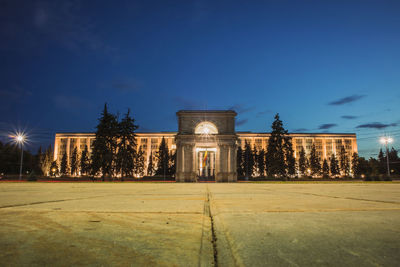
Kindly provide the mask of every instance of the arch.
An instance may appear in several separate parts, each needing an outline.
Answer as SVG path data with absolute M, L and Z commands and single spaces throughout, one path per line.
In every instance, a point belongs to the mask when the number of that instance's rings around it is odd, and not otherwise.
M 195 128 L 195 134 L 201 134 L 205 135 L 214 134 L 218 134 L 218 130 L 216 126 L 212 123 L 207 121 L 203 121 L 198 124 L 197 125 Z

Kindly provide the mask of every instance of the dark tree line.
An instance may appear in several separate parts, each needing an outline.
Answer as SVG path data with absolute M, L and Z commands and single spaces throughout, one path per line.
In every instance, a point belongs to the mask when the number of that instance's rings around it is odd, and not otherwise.
M 250 144 L 245 140 L 244 149 L 239 145 L 237 152 L 237 172 L 239 177 L 245 177 L 249 178 L 254 177 L 278 177 L 283 178 L 288 177 L 292 178 L 297 177 L 333 177 L 351 177 L 361 178 L 376 177 L 383 176 L 387 173 L 386 164 L 386 155 L 381 149 L 377 159 L 371 158 L 367 160 L 356 153 L 349 155 L 342 145 L 336 156 L 333 154 L 327 159 L 322 160 L 318 155 L 314 143 L 311 147 L 310 153 L 307 155 L 303 147 L 298 153 L 296 161 L 294 154 L 292 141 L 284 127 L 278 113 L 272 125 L 271 135 L 268 141 L 267 152 L 263 149 L 257 150 L 255 145 L 252 149 Z M 400 175 L 400 159 L 396 151 L 393 147 L 389 153 L 389 160 L 391 163 L 391 173 L 395 175 Z
M 100 176 L 103 180 L 106 178 L 120 177 L 122 180 L 127 177 L 143 177 L 146 173 L 150 176 L 155 175 L 161 175 L 170 176 L 175 173 L 175 154 L 170 154 L 164 138 L 163 138 L 156 155 L 150 154 L 148 165 L 145 167 L 145 153 L 142 147 L 137 146 L 135 131 L 139 129 L 130 113 L 129 109 L 120 121 L 117 116 L 109 112 L 106 103 L 96 128 L 95 138 L 92 148 L 92 153 L 90 153 L 87 145 L 79 155 L 76 147 L 74 148 L 68 162 L 68 157 L 65 151 L 59 163 L 51 161 L 41 165 L 44 169 L 48 170 L 48 175 L 75 176 L 83 175 L 86 176 Z

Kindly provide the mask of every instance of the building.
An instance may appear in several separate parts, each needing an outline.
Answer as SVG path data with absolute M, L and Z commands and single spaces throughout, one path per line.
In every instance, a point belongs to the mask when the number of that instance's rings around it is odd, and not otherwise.
M 201 177 L 213 178 L 218 182 L 228 181 L 232 182 L 237 180 L 236 166 L 237 146 L 244 148 L 245 141 L 253 147 L 266 150 L 270 133 L 235 132 L 235 122 L 236 112 L 229 110 L 224 111 L 220 110 L 209 111 L 191 110 L 182 110 L 177 112 L 178 124 L 178 132 L 136 133 L 137 145 L 142 147 L 147 164 L 151 153 L 155 157 L 162 139 L 165 138 L 169 151 L 177 154 L 175 181 L 184 182 L 194 181 Z M 350 157 L 357 149 L 356 134 L 352 133 L 290 133 L 296 159 L 302 147 L 308 155 L 314 143 L 318 156 L 322 159 L 327 159 L 333 154 L 337 155 L 343 146 Z M 90 151 L 95 137 L 95 133 L 56 133 L 54 147 L 54 159 L 59 161 L 65 152 L 68 157 L 68 162 L 74 148 L 77 148 L 79 154 L 87 145 Z

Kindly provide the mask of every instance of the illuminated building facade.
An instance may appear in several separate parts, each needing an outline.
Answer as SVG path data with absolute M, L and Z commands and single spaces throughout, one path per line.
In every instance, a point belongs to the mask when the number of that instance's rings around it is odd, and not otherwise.
M 162 138 L 164 138 L 171 154 L 176 152 L 176 172 L 175 177 L 176 181 L 185 182 L 195 181 L 200 178 L 214 179 L 218 182 L 228 181 L 232 182 L 237 180 L 236 166 L 237 149 L 240 145 L 243 149 L 246 142 L 258 150 L 267 149 L 269 133 L 235 132 L 235 120 L 236 112 L 230 110 L 224 111 L 204 111 L 182 110 L 177 112 L 178 122 L 178 132 L 135 133 L 138 147 L 141 146 L 144 153 L 146 167 L 151 153 L 154 161 Z M 357 144 L 356 135 L 352 133 L 290 133 L 296 160 L 302 147 L 308 156 L 313 145 L 315 145 L 317 154 L 321 159 L 328 159 L 333 154 L 337 155 L 343 145 L 349 157 L 357 150 Z M 90 154 L 95 137 L 95 133 L 57 133 L 55 137 L 54 150 L 54 160 L 60 161 L 64 153 L 70 158 L 74 149 L 76 147 L 79 155 L 87 145 Z

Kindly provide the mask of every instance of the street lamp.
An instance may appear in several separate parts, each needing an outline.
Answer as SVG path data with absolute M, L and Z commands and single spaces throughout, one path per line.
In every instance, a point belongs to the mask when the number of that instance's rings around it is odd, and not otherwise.
M 19 180 L 23 179 L 22 178 L 22 173 L 23 155 L 23 145 L 26 141 L 26 136 L 22 133 L 16 133 L 16 134 L 11 136 L 13 139 L 14 137 L 15 142 L 21 146 L 21 156 L 20 165 Z
M 386 149 L 387 165 L 387 169 L 388 177 L 390 177 L 389 159 L 389 153 L 388 144 L 393 142 L 393 139 L 390 137 L 381 137 L 380 140 L 381 143 L 386 145 Z

